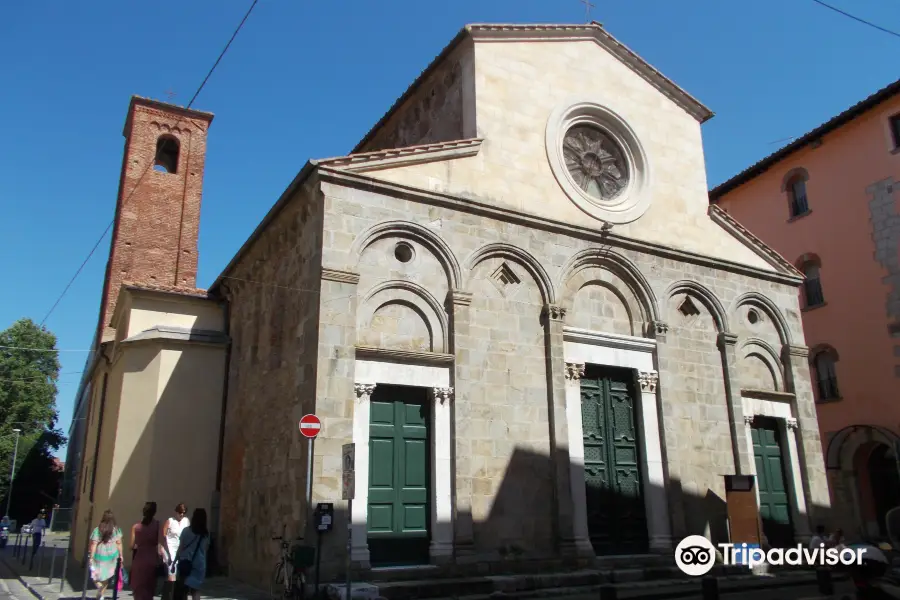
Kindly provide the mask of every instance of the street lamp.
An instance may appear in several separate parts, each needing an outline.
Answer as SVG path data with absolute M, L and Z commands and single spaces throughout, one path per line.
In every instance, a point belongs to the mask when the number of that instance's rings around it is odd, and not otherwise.
M 5 516 L 9 516 L 12 495 L 13 483 L 15 473 L 15 469 L 19 436 L 21 430 L 17 428 L 12 430 L 16 435 L 15 440 L 14 453 L 12 462 L 6 509 Z

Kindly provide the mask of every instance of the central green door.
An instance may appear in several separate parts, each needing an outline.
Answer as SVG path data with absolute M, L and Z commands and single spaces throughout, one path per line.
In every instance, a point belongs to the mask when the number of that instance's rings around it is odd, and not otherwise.
M 760 505 L 760 514 L 764 533 L 773 547 L 788 547 L 794 545 L 794 534 L 791 521 L 790 498 L 784 468 L 784 456 L 780 431 L 776 419 L 756 416 L 751 430 L 756 468 Z
M 427 563 L 429 559 L 430 521 L 430 417 L 426 389 L 400 386 L 377 385 L 371 398 L 370 411 L 370 460 L 368 502 L 368 539 L 371 565 L 376 566 L 401 566 Z
M 643 553 L 647 550 L 647 528 L 642 486 L 638 432 L 635 410 L 636 391 L 633 370 L 609 368 L 588 365 L 581 381 L 585 484 L 589 535 L 596 554 L 603 555 Z

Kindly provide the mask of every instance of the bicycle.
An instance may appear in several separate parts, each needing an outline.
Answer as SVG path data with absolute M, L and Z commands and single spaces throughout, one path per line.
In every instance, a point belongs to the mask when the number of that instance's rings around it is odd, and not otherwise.
M 274 569 L 271 585 L 271 600 L 291 600 L 304 599 L 306 594 L 306 569 L 313 564 L 315 550 L 298 542 L 303 542 L 304 538 L 298 537 L 293 545 L 285 539 L 285 526 L 281 536 L 273 537 L 272 541 L 280 541 L 280 558 Z

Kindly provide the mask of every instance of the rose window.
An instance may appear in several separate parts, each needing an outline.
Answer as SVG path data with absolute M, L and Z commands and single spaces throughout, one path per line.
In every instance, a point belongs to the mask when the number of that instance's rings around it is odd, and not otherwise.
M 595 127 L 587 125 L 578 125 L 568 130 L 563 141 L 563 156 L 567 170 L 574 181 L 585 193 L 594 198 L 605 201 L 613 200 L 625 190 L 629 181 L 628 163 L 620 146 L 605 132 Z

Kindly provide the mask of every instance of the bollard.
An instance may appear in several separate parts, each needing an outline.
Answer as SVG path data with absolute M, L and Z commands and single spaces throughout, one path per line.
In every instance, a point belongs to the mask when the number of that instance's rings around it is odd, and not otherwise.
M 24 536 L 23 550 L 20 557 L 22 566 L 26 563 L 28 552 L 28 548 L 29 536 Z
M 120 556 L 116 562 L 116 570 L 113 578 L 112 587 L 113 587 L 112 594 L 112 600 L 117 600 L 118 596 L 118 588 L 120 576 L 120 572 L 122 560 Z
M 52 583 L 53 578 L 54 574 L 55 564 L 55 558 L 57 553 L 56 550 L 57 550 L 56 546 L 52 546 L 51 560 L 48 580 L 48 584 Z
M 718 579 L 715 577 L 704 577 L 702 581 L 702 600 L 719 600 L 720 596 L 718 583 Z
M 13 557 L 16 558 L 18 557 L 20 534 L 16 533 L 15 539 L 13 547 Z
M 89 578 L 90 570 L 90 559 L 89 550 L 85 552 L 84 570 L 85 568 L 84 579 L 82 589 L 81 599 L 84 600 L 86 595 Z
M 824 595 L 830 596 L 834 594 L 834 584 L 831 570 L 827 568 L 817 569 L 816 576 L 819 592 Z
M 40 573 L 42 572 L 43 560 L 44 555 L 46 547 L 45 543 L 42 541 L 41 545 L 37 548 L 38 554 L 38 570 L 36 575 L 40 578 Z
M 601 585 L 600 592 L 600 600 L 617 600 L 617 588 L 613 585 L 609 584 Z
M 64 554 L 64 559 L 62 573 L 60 580 L 60 586 L 59 593 L 61 594 L 63 593 L 64 585 L 67 575 L 67 568 L 68 550 L 66 547 Z M 86 590 L 86 583 L 83 589 Z

